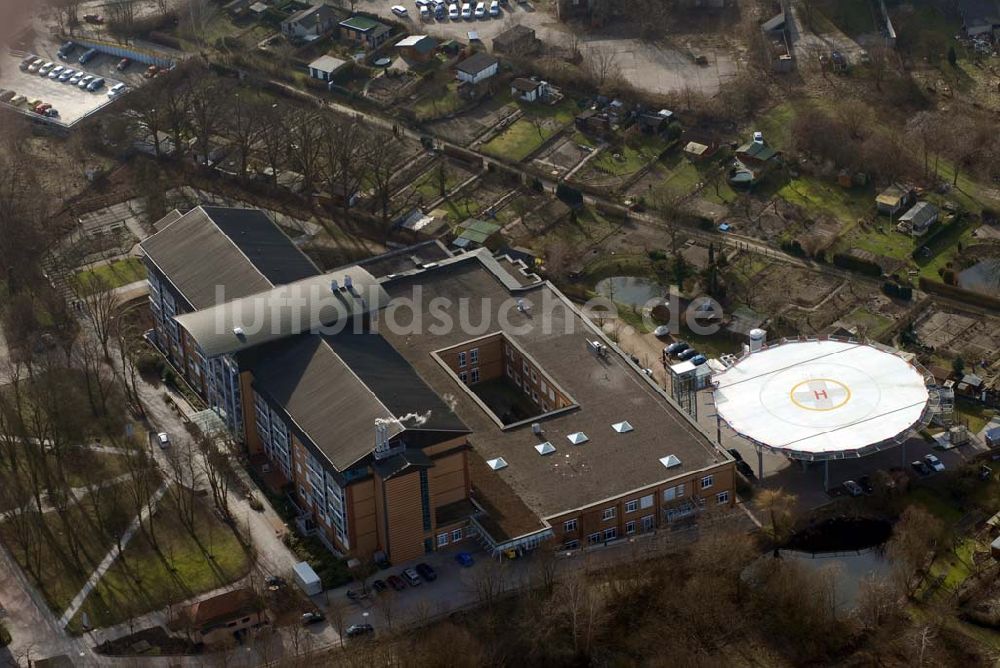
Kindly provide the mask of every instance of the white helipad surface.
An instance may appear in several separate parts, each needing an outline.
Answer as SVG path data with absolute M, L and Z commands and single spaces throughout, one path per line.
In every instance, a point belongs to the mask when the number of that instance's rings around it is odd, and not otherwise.
M 714 396 L 719 415 L 733 429 L 747 438 L 773 449 L 786 451 L 795 456 L 821 458 L 854 454 L 894 438 L 920 422 L 929 399 L 929 393 L 922 374 L 910 363 L 895 355 L 863 344 L 832 341 L 807 341 L 782 344 L 749 355 L 713 379 L 717 384 Z

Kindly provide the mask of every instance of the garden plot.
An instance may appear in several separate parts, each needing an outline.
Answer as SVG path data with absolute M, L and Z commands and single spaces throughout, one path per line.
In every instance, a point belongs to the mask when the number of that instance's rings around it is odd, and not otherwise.
M 494 217 L 487 212 L 511 192 L 512 188 L 492 179 L 481 178 L 471 184 L 457 193 L 448 196 L 437 208 L 444 211 L 447 219 L 452 224 L 457 224 L 471 217 L 489 218 Z
M 392 209 L 396 210 L 411 206 L 422 208 L 428 207 L 442 198 L 441 191 L 443 185 L 446 196 L 460 185 L 476 175 L 476 172 L 455 161 L 440 156 L 428 168 L 413 179 L 402 189 L 393 196 Z
M 494 98 L 470 111 L 459 114 L 449 119 L 431 122 L 426 125 L 431 132 L 445 140 L 458 145 L 466 146 L 492 128 L 496 126 L 504 119 L 516 112 L 517 108 L 513 103 L 506 102 L 498 98 Z
M 562 138 L 543 151 L 531 161 L 533 165 L 555 177 L 564 177 L 583 161 L 591 157 L 596 149 L 596 144 L 579 133 L 575 133 L 574 135 Z

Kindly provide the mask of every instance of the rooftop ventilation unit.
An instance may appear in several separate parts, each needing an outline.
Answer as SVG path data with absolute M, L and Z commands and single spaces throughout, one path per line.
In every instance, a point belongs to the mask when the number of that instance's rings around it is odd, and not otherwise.
M 613 423 L 612 427 L 616 432 L 621 433 L 625 433 L 630 432 L 634 429 L 632 425 L 627 421 L 623 421 L 618 423 Z
M 439 262 L 432 262 L 424 264 L 420 267 L 423 269 L 431 269 L 436 267 L 439 266 Z
M 487 464 L 493 471 L 497 471 L 507 467 L 509 465 L 504 458 L 498 456 L 498 458 L 487 460 Z
M 516 303 L 517 305 L 517 310 L 523 313 L 527 313 L 530 309 L 530 303 L 525 300 L 521 298 L 518 298 Z
M 239 339 L 243 340 L 245 337 L 245 330 L 241 327 L 238 326 L 233 328 L 233 334 Z
M 586 434 L 582 432 L 575 432 L 568 435 L 567 434 L 567 438 L 572 444 L 577 445 L 583 444 L 589 440 Z
M 353 289 L 353 278 L 349 275 L 344 275 L 344 288 L 349 291 Z
M 337 293 L 339 290 L 339 284 L 337 280 L 336 279 L 332 279 L 330 283 L 330 289 L 332 293 Z
M 681 465 L 681 460 L 675 455 L 671 454 L 659 460 L 662 465 L 668 469 L 676 467 Z
M 534 446 L 535 450 L 542 456 L 550 454 L 556 451 L 556 449 L 550 442 L 546 441 L 546 442 Z
M 588 340 L 587 344 L 589 350 L 597 356 L 602 358 L 606 356 L 607 352 L 607 348 L 601 342 L 596 340 L 592 341 Z
M 542 433 L 542 428 L 540 423 L 536 422 L 531 424 L 532 433 L 536 435 L 541 435 Z

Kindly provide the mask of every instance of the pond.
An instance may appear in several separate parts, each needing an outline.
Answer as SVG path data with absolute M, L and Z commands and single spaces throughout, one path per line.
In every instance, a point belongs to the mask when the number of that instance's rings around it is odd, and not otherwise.
M 778 550 L 782 559 L 793 559 L 804 568 L 817 573 L 829 573 L 834 585 L 837 608 L 847 612 L 856 606 L 859 592 L 864 581 L 872 577 L 882 581 L 890 576 L 890 565 L 884 554 L 884 545 L 891 535 L 891 525 L 886 521 L 860 518 L 834 518 L 817 523 L 795 534 L 789 541 L 786 549 Z
M 645 306 L 650 300 L 665 298 L 667 294 L 667 288 L 659 283 L 643 277 L 627 276 L 616 276 L 603 279 L 596 284 L 595 291 L 599 294 L 617 303 L 633 306 Z
M 958 285 L 963 288 L 990 295 L 1000 295 L 1000 259 L 985 259 L 962 271 L 958 275 Z

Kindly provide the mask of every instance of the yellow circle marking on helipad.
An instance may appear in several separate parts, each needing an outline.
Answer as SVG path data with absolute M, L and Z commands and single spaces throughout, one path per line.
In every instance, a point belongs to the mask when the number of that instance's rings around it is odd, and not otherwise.
M 851 399 L 851 390 L 845 383 L 827 378 L 816 378 L 803 381 L 793 386 L 789 394 L 791 401 L 800 408 L 813 411 L 829 411 L 842 407 Z

